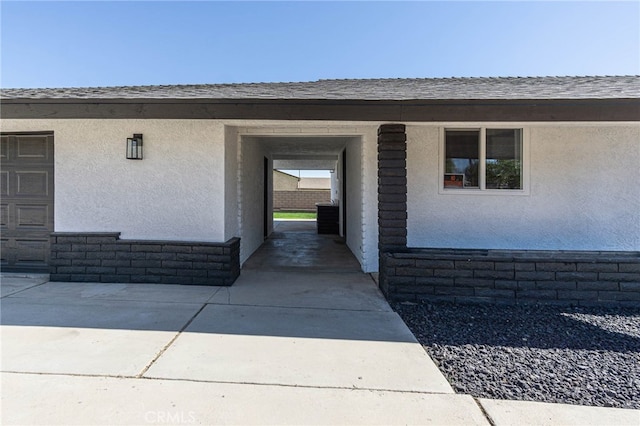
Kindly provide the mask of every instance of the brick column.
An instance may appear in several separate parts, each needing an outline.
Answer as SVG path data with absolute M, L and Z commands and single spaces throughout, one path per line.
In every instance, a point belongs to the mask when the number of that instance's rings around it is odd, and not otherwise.
M 386 296 L 389 292 L 389 283 L 386 269 L 385 254 L 400 251 L 407 251 L 407 194 L 406 161 L 406 141 L 405 124 L 384 124 L 379 127 L 378 132 L 378 235 L 379 263 L 379 277 L 380 287 Z

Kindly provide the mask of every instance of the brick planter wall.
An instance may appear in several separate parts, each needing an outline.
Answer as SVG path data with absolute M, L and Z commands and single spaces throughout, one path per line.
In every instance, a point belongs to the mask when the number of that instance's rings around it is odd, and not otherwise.
M 50 281 L 118 282 L 211 285 L 227 286 L 232 284 L 240 274 L 239 254 L 240 240 L 236 237 L 224 243 L 131 240 L 119 240 L 120 233 L 52 233 L 51 241 Z
M 331 190 L 327 189 L 323 190 L 307 190 L 285 191 L 273 191 L 273 206 L 274 210 L 306 210 L 315 211 L 316 207 L 316 203 L 327 203 L 331 202 Z
M 458 302 L 527 303 L 593 305 L 640 306 L 640 252 L 501 251 L 497 250 L 457 250 L 411 249 L 404 252 L 384 253 L 380 269 L 386 278 L 385 294 L 389 299 L 410 301 L 443 300 Z

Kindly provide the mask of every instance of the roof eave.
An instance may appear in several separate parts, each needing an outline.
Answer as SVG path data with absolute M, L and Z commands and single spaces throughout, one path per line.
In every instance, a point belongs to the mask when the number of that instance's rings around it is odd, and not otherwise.
M 401 100 L 325 99 L 267 99 L 261 98 L 241 99 L 185 98 L 110 98 L 54 99 L 48 98 L 24 99 L 2 99 L 1 118 L 118 119 L 132 118 L 145 119 L 251 119 L 276 120 L 327 120 L 350 121 L 432 121 L 640 121 L 640 98 L 596 98 L 576 99 L 572 98 L 546 99 L 423 99 Z

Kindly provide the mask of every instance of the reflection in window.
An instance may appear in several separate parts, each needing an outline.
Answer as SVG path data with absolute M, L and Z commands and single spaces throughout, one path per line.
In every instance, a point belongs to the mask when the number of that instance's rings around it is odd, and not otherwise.
M 524 186 L 522 169 L 523 163 L 523 146 L 522 129 L 482 129 L 445 130 L 444 150 L 445 154 L 444 165 L 443 188 L 448 189 L 454 189 L 471 188 L 479 190 L 522 190 Z
M 520 129 L 486 129 L 486 189 L 522 189 L 522 141 Z
M 445 138 L 445 188 L 461 187 L 468 188 L 479 188 L 479 136 L 480 134 L 478 130 L 447 130 Z

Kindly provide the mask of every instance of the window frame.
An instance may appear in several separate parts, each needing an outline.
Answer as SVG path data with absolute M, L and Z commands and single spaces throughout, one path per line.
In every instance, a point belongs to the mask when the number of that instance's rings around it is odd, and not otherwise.
M 484 124 L 482 125 L 476 125 L 462 126 L 458 125 L 448 126 L 443 126 L 439 128 L 439 143 L 438 162 L 439 164 L 438 193 L 442 195 L 486 195 L 519 196 L 530 194 L 530 172 L 529 163 L 530 159 L 529 148 L 529 128 L 515 124 L 512 125 L 508 124 L 488 125 Z M 516 129 L 521 131 L 522 149 L 522 189 L 491 189 L 486 188 L 486 133 L 487 129 L 494 130 L 511 130 Z M 445 141 L 446 131 L 479 131 L 479 174 L 478 178 L 479 188 L 444 188 L 444 180 L 446 157 Z

